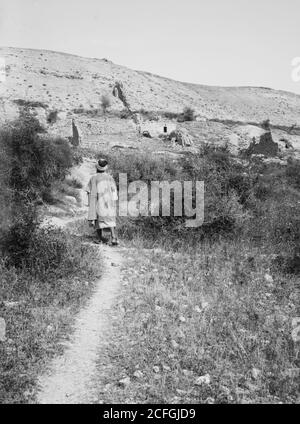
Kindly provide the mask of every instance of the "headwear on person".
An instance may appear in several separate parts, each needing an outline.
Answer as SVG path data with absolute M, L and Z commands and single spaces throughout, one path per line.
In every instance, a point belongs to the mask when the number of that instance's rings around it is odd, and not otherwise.
M 108 164 L 107 160 L 105 159 L 99 159 L 97 164 L 96 165 L 96 169 L 101 172 L 103 172 L 107 170 Z

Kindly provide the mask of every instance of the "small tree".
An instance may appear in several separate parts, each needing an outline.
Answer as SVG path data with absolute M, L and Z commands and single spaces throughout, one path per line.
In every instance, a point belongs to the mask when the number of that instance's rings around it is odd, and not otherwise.
M 101 100 L 101 106 L 104 114 L 106 113 L 108 108 L 111 106 L 111 102 L 109 97 L 106 95 L 102 95 Z
M 269 131 L 271 130 L 270 123 L 270 119 L 268 119 L 264 120 L 261 124 L 261 126 L 264 130 Z
M 189 107 L 185 107 L 183 111 L 183 116 L 182 114 L 183 121 L 194 121 L 195 118 L 194 113 L 195 113 L 193 108 Z

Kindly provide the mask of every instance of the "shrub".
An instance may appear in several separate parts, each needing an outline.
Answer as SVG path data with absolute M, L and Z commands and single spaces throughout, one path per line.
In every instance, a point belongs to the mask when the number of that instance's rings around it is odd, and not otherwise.
M 162 112 L 162 116 L 166 118 L 167 119 L 173 120 L 174 119 L 178 119 L 179 115 L 179 114 L 175 112 L 165 111 L 166 112 Z
M 25 108 L 44 108 L 44 109 L 48 108 L 48 105 L 40 101 L 34 101 L 21 99 L 17 99 L 13 101 L 15 102 L 14 103 Z
M 180 116 L 179 114 L 178 121 L 181 122 L 190 121 L 194 121 L 195 119 L 195 113 L 193 108 L 189 107 L 185 107 L 182 114 Z
M 109 97 L 105 95 L 102 95 L 101 98 L 101 106 L 104 114 L 106 113 L 108 109 L 111 105 L 111 102 Z
M 123 119 L 127 119 L 131 117 L 132 113 L 127 109 L 123 109 L 120 113 L 120 118 Z
M 140 114 L 147 120 L 152 121 L 158 121 L 159 119 L 158 113 L 154 111 L 148 110 L 146 110 L 142 108 L 137 112 Z
M 1 158 L 9 163 L 8 174 L 3 182 L 4 194 L 10 202 L 8 218 L 5 224 L 1 222 L 2 234 L 2 249 L 10 262 L 17 266 L 22 266 L 23 258 L 29 247 L 32 237 L 38 226 L 37 206 L 39 199 L 45 197 L 50 193 L 53 182 L 64 179 L 73 163 L 73 153 L 69 144 L 63 139 L 54 139 L 44 136 L 44 130 L 37 119 L 24 111 L 19 119 L 9 124 L 0 132 Z
M 33 233 L 31 237 L 30 242 L 27 248 L 24 252 L 22 260 L 23 262 L 23 269 L 28 269 L 33 276 L 41 277 L 51 272 L 53 278 L 54 273 L 58 278 L 69 273 L 75 272 L 80 257 L 77 253 L 78 248 L 80 251 L 80 243 L 73 238 L 64 231 L 53 227 L 49 227 L 45 228 L 37 228 Z M 46 276 L 49 280 L 49 275 Z
M 5 226 L 2 225 L 0 237 L 0 244 L 2 255 L 7 259 L 7 265 L 22 268 L 27 256 L 27 254 L 32 238 L 33 234 L 36 230 L 38 226 L 37 213 L 35 204 L 27 199 L 23 197 L 21 193 L 16 193 L 13 200 L 13 208 L 10 222 Z
M 85 109 L 82 107 L 78 108 L 73 109 L 73 113 L 77 114 L 81 114 L 85 112 Z
M 54 110 L 50 111 L 47 117 L 47 122 L 50 124 L 52 124 L 56 122 L 57 120 L 58 112 L 57 110 Z
M 51 138 L 42 136 L 45 131 L 41 126 L 36 118 L 30 115 L 23 115 L 21 119 L 12 123 L 1 132 L 0 137 L 11 163 L 10 172 L 9 185 L 13 190 L 20 191 L 26 191 L 34 197 L 38 197 L 44 190 L 49 188 L 54 180 L 64 178 L 68 172 L 73 163 L 73 152 L 70 146 L 66 140 L 59 138 Z
M 125 154 L 117 153 L 112 154 L 100 153 L 99 157 L 107 159 L 109 166 L 116 181 L 118 184 L 118 173 L 126 173 L 127 175 L 128 182 L 139 180 L 147 182 L 154 180 L 162 181 L 163 180 L 174 179 L 177 172 L 177 168 L 175 164 L 171 159 L 167 159 L 152 157 L 147 154 L 129 153 Z
M 269 131 L 271 130 L 270 121 L 270 119 L 268 119 L 264 120 L 261 124 L 261 126 L 264 130 Z
M 297 189 L 300 189 L 300 160 L 298 160 L 290 158 L 288 161 L 286 168 L 286 176 L 288 183 Z
M 66 182 L 69 186 L 74 188 L 77 189 L 81 189 L 83 186 L 81 182 L 82 181 L 80 181 L 75 178 L 70 178 L 72 179 L 67 179 Z

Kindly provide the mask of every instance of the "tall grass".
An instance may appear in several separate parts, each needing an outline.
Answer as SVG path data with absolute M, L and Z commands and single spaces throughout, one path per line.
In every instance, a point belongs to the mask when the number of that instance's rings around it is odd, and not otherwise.
M 176 162 L 159 160 L 154 165 L 151 157 L 126 155 L 108 158 L 114 172 L 127 172 L 129 181 L 139 178 L 144 180 L 165 178 L 201 180 L 205 181 L 205 224 L 198 229 L 186 229 L 178 220 L 160 217 L 119 218 L 119 233 L 130 249 L 126 255 L 128 263 L 124 276 L 124 286 L 115 324 L 116 338 L 109 347 L 110 372 L 99 373 L 107 389 L 99 395 L 104 402 L 223 403 L 299 403 L 299 342 L 292 338 L 293 320 L 299 316 L 299 249 L 300 243 L 299 208 L 300 194 L 295 185 L 297 169 L 266 163 L 256 159 L 246 162 L 235 161 L 227 150 L 205 147 L 198 155 L 191 155 Z M 130 384 L 124 388 L 120 383 L 120 378 L 130 377 Z M 204 377 L 206 382 L 199 382 L 199 377 Z
M 297 209 L 299 198 L 299 192 L 295 186 L 297 169 L 298 164 L 293 162 L 291 168 L 272 164 L 266 164 L 262 161 L 255 159 L 248 162 L 241 162 L 232 157 L 226 147 L 219 148 L 204 146 L 198 155 L 190 154 L 178 160 L 133 153 L 104 155 L 108 161 L 113 175 L 118 184 L 118 173 L 126 173 L 128 182 L 139 180 L 149 183 L 154 180 L 181 181 L 204 181 L 205 189 L 205 209 L 204 224 L 196 230 L 184 229 L 183 220 L 177 217 L 140 217 L 136 219 L 120 219 L 121 233 L 129 235 L 130 231 L 148 234 L 148 238 L 158 238 L 167 234 L 168 238 L 186 237 L 191 240 L 215 239 L 221 236 L 232 238 L 236 237 L 250 239 L 254 242 L 260 241 L 268 245 L 276 253 L 283 251 L 292 255 L 295 250 L 299 239 L 299 215 Z

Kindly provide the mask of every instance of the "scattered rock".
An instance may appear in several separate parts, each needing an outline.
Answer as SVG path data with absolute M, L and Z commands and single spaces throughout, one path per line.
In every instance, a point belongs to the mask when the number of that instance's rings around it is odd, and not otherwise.
M 175 349 L 179 347 L 179 344 L 174 340 L 172 340 L 171 343 L 172 347 Z
M 133 375 L 135 378 L 142 378 L 143 377 L 143 373 L 139 370 L 136 370 Z
M 171 371 L 171 368 L 167 365 L 163 365 L 163 370 L 166 371 Z
M 73 205 L 73 206 L 77 205 L 77 199 L 73 196 L 66 195 L 65 197 L 64 195 L 64 198 L 65 202 L 66 202 Z
M 227 387 L 223 385 L 221 385 L 220 388 L 225 395 L 228 396 L 230 395 L 230 389 Z
M 273 278 L 270 274 L 266 273 L 264 276 L 264 281 L 265 279 L 266 283 L 271 284 L 274 282 Z
M 300 368 L 292 368 L 290 369 L 289 369 L 283 372 L 283 376 L 285 377 L 292 378 L 299 378 L 300 376 Z
M 119 380 L 119 385 L 124 388 L 128 386 L 131 382 L 130 377 L 126 376 L 128 377 L 122 378 L 124 379 Z
M 4 301 L 2 302 L 5 307 L 8 308 L 18 307 L 20 305 L 25 303 L 21 301 Z
M 258 390 L 259 389 L 258 386 L 255 385 L 249 382 L 246 382 L 245 385 L 248 390 L 249 388 L 249 391 L 254 392 Z
M 0 342 L 4 342 L 6 339 L 6 323 L 4 319 L 5 318 L 0 318 Z
M 251 373 L 252 378 L 255 380 L 257 380 L 260 376 L 261 375 L 261 371 L 260 370 L 256 368 L 252 368 Z
M 193 371 L 185 369 L 182 370 L 182 371 L 185 376 L 189 377 L 193 375 Z
M 201 305 L 202 309 L 207 309 L 209 307 L 209 303 L 206 301 L 201 301 Z
M 142 136 L 147 138 L 151 138 L 151 136 L 149 132 L 149 131 L 146 130 L 142 132 Z
M 206 385 L 210 384 L 211 380 L 211 379 L 209 374 L 204 374 L 206 375 L 201 376 L 196 379 L 195 384 L 199 386 L 202 385 L 206 384 Z
M 185 395 L 189 392 L 188 391 L 180 389 L 176 389 L 176 392 L 181 395 Z
M 206 404 L 214 404 L 215 403 L 215 399 L 211 397 L 209 397 L 203 402 Z
M 179 321 L 183 323 L 186 322 L 186 318 L 182 316 L 180 318 L 179 316 Z

